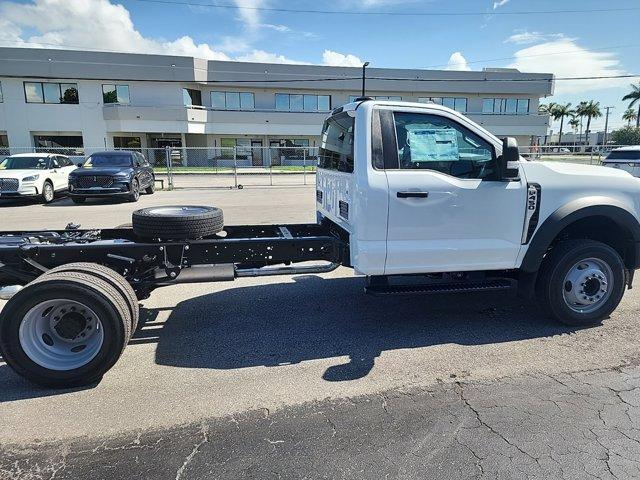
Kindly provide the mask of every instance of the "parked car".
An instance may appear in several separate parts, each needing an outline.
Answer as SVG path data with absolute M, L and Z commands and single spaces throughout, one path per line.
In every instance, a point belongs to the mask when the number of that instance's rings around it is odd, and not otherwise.
M 27 153 L 11 155 L 0 162 L 0 198 L 11 197 L 40 198 L 44 203 L 50 203 L 56 195 L 67 191 L 69 174 L 77 168 L 68 157 L 62 155 L 47 153 Z
M 634 146 L 627 146 L 614 149 L 609 154 L 603 161 L 603 165 L 609 167 L 620 169 L 628 172 L 637 177 L 640 177 L 640 145 Z
M 153 194 L 155 190 L 155 179 L 153 170 L 146 158 L 138 152 L 132 151 L 106 151 L 95 153 L 89 156 L 84 163 L 69 176 L 69 193 L 74 203 L 83 203 L 88 197 L 103 197 L 124 198 L 132 202 L 138 202 L 141 192 Z

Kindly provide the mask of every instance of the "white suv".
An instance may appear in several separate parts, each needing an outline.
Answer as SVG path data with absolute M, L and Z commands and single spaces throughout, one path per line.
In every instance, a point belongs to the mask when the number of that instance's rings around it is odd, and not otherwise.
M 15 197 L 40 197 L 45 204 L 53 201 L 55 194 L 68 190 L 68 175 L 77 168 L 67 156 L 48 153 L 26 153 L 9 156 L 0 162 L 0 198 Z
M 617 148 L 611 151 L 607 157 L 603 161 L 603 166 L 615 168 L 627 171 L 636 177 L 640 177 L 640 145 L 633 146 L 629 146 Z

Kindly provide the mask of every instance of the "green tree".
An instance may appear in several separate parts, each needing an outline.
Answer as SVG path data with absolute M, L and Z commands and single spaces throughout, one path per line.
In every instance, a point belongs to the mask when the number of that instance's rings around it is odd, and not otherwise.
M 622 97 L 622 101 L 630 100 L 629 107 L 631 110 L 637 102 L 638 105 L 638 113 L 636 116 L 636 127 L 640 127 L 640 85 L 635 85 L 631 84 L 632 91 Z
M 549 102 L 548 104 L 540 104 L 538 109 L 539 113 L 551 115 L 553 110 L 557 104 L 553 102 Z
M 626 120 L 629 127 L 631 123 L 631 122 L 637 120 L 638 116 L 633 109 L 629 108 L 623 113 L 622 118 L 625 122 Z
M 611 132 L 611 139 L 615 145 L 640 145 L 640 127 L 626 126 Z
M 587 121 L 585 133 L 585 145 L 587 145 L 589 141 L 589 131 L 591 120 L 594 118 L 598 118 L 602 116 L 602 112 L 600 111 L 599 102 L 595 102 L 591 100 L 587 102 L 581 102 L 578 106 L 576 110 L 577 115 L 582 117 L 586 117 Z
M 569 125 L 572 129 L 575 135 L 577 132 L 580 125 L 580 121 L 574 114 L 571 119 L 568 123 Z
M 575 111 L 571 109 L 571 103 L 563 104 L 555 104 L 551 112 L 550 113 L 554 120 L 560 120 L 560 127 L 559 131 L 558 144 L 561 144 L 564 122 L 564 118 L 568 116 L 573 116 L 575 113 Z

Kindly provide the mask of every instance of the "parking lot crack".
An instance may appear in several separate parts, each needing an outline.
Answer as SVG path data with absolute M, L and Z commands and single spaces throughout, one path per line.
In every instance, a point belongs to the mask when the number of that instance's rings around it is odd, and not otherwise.
M 191 462 L 198 453 L 200 449 L 204 444 L 209 442 L 209 438 L 208 425 L 203 422 L 201 426 L 200 433 L 202 437 L 199 442 L 195 444 L 191 451 L 185 458 L 181 466 L 177 469 L 175 480 L 180 480 L 183 476 L 186 469 Z

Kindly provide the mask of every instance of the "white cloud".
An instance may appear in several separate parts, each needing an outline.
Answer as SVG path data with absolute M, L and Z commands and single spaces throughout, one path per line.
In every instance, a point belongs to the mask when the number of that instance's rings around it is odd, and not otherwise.
M 209 59 L 224 60 L 229 58 L 225 53 L 215 50 L 205 43 L 197 44 L 190 36 L 184 36 L 172 41 L 157 40 L 144 37 L 134 26 L 127 9 L 121 5 L 115 5 L 106 0 L 95 0 L 91 2 L 84 0 L 35 0 L 34 3 L 25 5 L 8 2 L 0 4 L 0 30 L 4 32 L 0 37 L 0 43 L 7 46 L 15 46 L 40 47 L 80 48 L 193 56 Z M 25 30 L 38 32 L 31 35 L 25 35 Z
M 223 37 L 220 43 L 214 46 L 206 43 L 197 43 L 189 36 L 168 40 L 145 37 L 135 27 L 128 11 L 124 6 L 113 4 L 108 0 L 34 0 L 29 5 L 10 2 L 0 3 L 0 46 L 16 47 L 77 49 L 190 56 L 212 60 L 233 60 L 249 62 L 300 64 L 308 63 L 289 58 L 283 55 L 253 48 L 250 34 L 245 39 L 231 36 Z M 324 50 L 321 61 L 326 65 L 359 66 L 363 63 L 357 56 Z M 283 33 L 292 34 L 297 32 L 284 25 L 258 23 L 258 15 L 243 15 L 244 26 L 253 21 L 253 28 L 267 28 Z M 245 4 L 257 5 L 262 2 L 245 0 Z
M 493 8 L 494 10 L 504 5 L 510 1 L 511 0 L 498 0 L 493 2 Z
M 255 29 L 260 25 L 261 15 L 261 10 L 255 10 L 255 8 L 265 7 L 265 0 L 234 0 L 234 3 L 239 7 L 246 7 L 244 8 L 239 8 L 238 11 L 239 18 L 245 23 L 249 30 Z
M 445 68 L 446 70 L 469 71 L 471 70 L 467 62 L 467 61 L 461 53 L 462 52 L 455 52 L 451 54 L 451 55 Z
M 526 30 L 516 30 L 514 34 L 505 39 L 503 43 L 526 44 L 537 43 L 545 41 L 549 41 L 556 40 L 564 38 L 564 35 L 560 33 L 548 34 L 543 33 L 536 31 L 530 32 Z
M 559 40 L 547 42 L 522 49 L 515 53 L 515 60 L 508 66 L 524 72 L 554 73 L 558 77 L 583 77 L 620 75 L 627 73 L 621 66 L 615 54 L 606 52 L 595 52 L 579 46 L 574 39 L 563 38 Z M 596 79 L 594 80 L 556 81 L 555 88 L 555 94 L 577 93 L 606 88 L 617 88 L 628 84 L 628 79 Z
M 270 63 L 295 64 L 308 64 L 305 62 L 297 61 L 278 54 L 268 52 L 261 50 L 255 49 L 250 52 L 236 57 L 235 60 L 243 62 Z
M 358 57 L 352 54 L 344 54 L 326 49 L 323 53 L 323 64 L 331 66 L 357 67 L 361 67 L 364 62 Z

